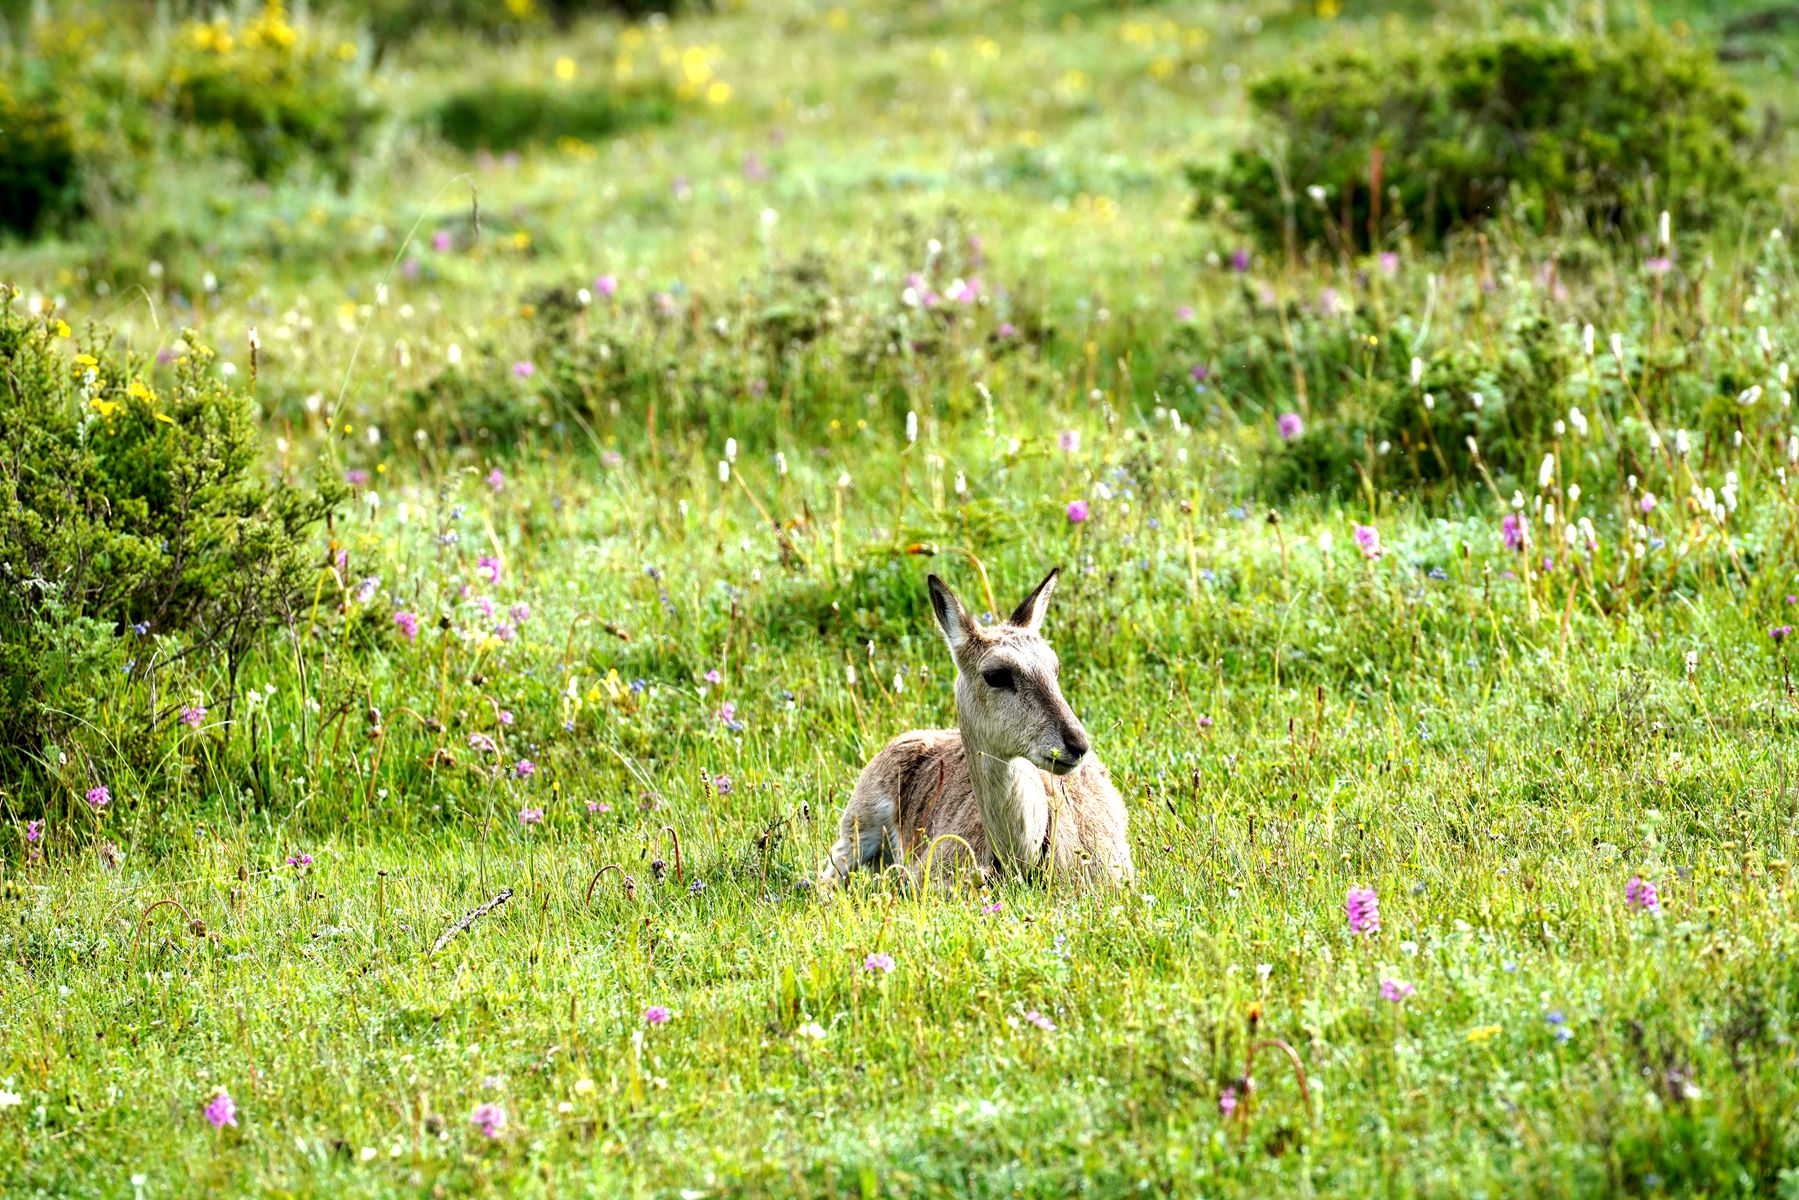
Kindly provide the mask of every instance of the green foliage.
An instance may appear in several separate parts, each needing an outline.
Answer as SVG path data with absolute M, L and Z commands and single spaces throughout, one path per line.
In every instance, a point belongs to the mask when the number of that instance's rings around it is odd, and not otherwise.
M 676 113 L 672 91 L 660 85 L 630 87 L 537 85 L 496 82 L 455 91 L 432 110 L 430 121 L 446 140 L 463 150 L 506 150 L 544 143 L 587 142 L 601 140 L 634 128 L 670 122 Z
M 252 402 L 210 373 L 211 353 L 195 343 L 166 377 L 157 378 L 150 365 L 93 341 L 79 356 L 65 352 L 66 325 L 22 317 L 10 303 L 0 303 L 0 375 L 7 387 L 0 418 L 0 559 L 6 576 L 0 598 L 0 656 L 5 657 L 7 702 L 0 714 L 0 754 L 29 753 L 66 718 L 88 707 L 83 650 L 103 652 L 106 639 L 132 629 L 187 636 L 196 649 L 234 665 L 269 624 L 293 618 L 292 604 L 309 575 L 309 532 L 330 508 L 334 494 L 266 479 L 259 468 L 260 440 Z
M 65 222 L 79 215 L 83 208 L 82 172 L 73 125 L 58 100 L 43 89 L 21 90 L 0 78 L 0 229 L 29 236 L 43 226 Z
M 1684 225 L 1728 215 L 1759 188 L 1746 96 L 1702 53 L 1654 30 L 1612 37 L 1569 37 L 1521 30 L 1439 43 L 1425 50 L 1339 51 L 1273 72 L 1252 85 L 1249 96 L 1261 120 L 1253 141 L 1234 151 L 1224 167 L 1194 170 L 1202 212 L 1218 205 L 1269 244 L 1380 245 L 1399 235 L 1434 245 L 1450 234 L 1505 212 L 1538 229 L 1579 222 L 1597 230 L 1620 225 L 1646 230 L 1659 210 L 1671 210 Z
M 497 37 L 515 37 L 547 24 L 565 28 L 580 17 L 611 16 L 637 21 L 656 13 L 669 13 L 708 5 L 677 0 L 365 0 L 333 0 L 328 6 L 348 18 L 363 21 L 382 48 L 403 42 L 426 32 L 451 30 Z
M 221 18 L 189 25 L 177 38 L 162 89 L 162 100 L 179 120 L 208 132 L 245 161 L 254 176 L 266 179 L 313 162 L 342 182 L 350 175 L 355 155 L 370 133 L 378 108 L 367 92 L 352 42 L 332 42 L 313 28 L 290 23 L 279 0 L 270 0 L 262 14 L 238 25 Z

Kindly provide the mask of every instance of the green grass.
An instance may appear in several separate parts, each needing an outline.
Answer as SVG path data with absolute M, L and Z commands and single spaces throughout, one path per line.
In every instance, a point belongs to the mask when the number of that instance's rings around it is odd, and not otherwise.
M 163 630 L 100 645 L 88 711 L 0 792 L 0 1094 L 0 1191 L 8 1195 L 1767 1195 L 1798 1189 L 1795 695 L 1779 627 L 1794 620 L 1799 519 L 1776 367 L 1799 341 L 1789 256 L 1758 229 L 1677 232 L 1676 272 L 1646 277 L 1640 248 L 1536 238 L 1499 223 L 1488 241 L 1382 273 L 1375 262 L 1223 263 L 1238 239 L 1191 217 L 1182 169 L 1241 135 L 1243 75 L 1323 38 L 1400 36 L 1431 21 L 1496 21 L 1493 5 L 1322 20 L 1285 4 L 850 8 L 792 2 L 482 46 L 436 33 L 390 51 L 374 75 L 391 115 L 346 191 L 298 177 L 255 186 L 227 162 L 163 163 L 143 196 L 64 240 L 0 247 L 0 273 L 148 352 L 194 325 L 247 380 L 250 325 L 271 462 L 370 472 L 317 548 L 316 594 L 242 665 L 229 728 L 225 667 Z M 917 891 L 866 876 L 827 896 L 810 886 L 858 768 L 894 733 L 953 722 L 949 663 L 924 599 L 930 569 L 983 608 L 967 549 L 984 561 L 1003 612 L 1053 563 L 1067 568 L 1047 621 L 1067 692 L 1128 802 L 1138 882 L 1118 892 L 1023 880 Z M 728 99 L 685 98 L 667 127 L 471 160 L 406 120 L 481 75 L 588 87 L 641 35 L 640 64 L 699 45 Z M 1408 360 L 1469 355 L 1424 421 L 1445 445 L 1478 428 L 1489 468 L 1436 479 L 1429 446 L 1362 444 L 1378 412 L 1417 409 Z M 922 313 L 898 299 L 932 239 L 988 302 Z M 1493 385 L 1537 319 L 1569 370 L 1539 392 Z M 1736 69 L 1762 102 L 1787 97 L 1776 48 Z M 1364 884 L 1380 895 L 1382 931 L 1351 936 L 1344 894 Z M 1330 434 L 1317 461 L 1274 433 L 1285 411 Z M 1529 554 L 1507 549 L 1500 521 L 1517 491 L 1534 536 Z M 505 887 L 512 897 L 432 954 L 440 934 Z M 239 1124 L 215 1132 L 201 1110 L 226 1087 Z M 1660 888 L 1659 913 L 1626 903 L 1633 876 Z M 1254 1042 L 1253 1091 L 1223 1116 Z M 488 1101 L 507 1116 L 495 1138 L 469 1120 Z M 154 53 L 95 32 L 94 55 Z M 1547 427 L 1579 404 L 1593 434 Z M 605 274 L 619 294 L 566 307 Z M 1365 558 L 1356 525 L 1376 527 L 1386 552 Z M 1319 315 L 1328 288 L 1354 315 Z

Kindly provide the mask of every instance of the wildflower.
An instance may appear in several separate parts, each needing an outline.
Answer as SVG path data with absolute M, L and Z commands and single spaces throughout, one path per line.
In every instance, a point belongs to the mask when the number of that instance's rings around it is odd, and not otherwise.
M 1659 911 L 1659 895 L 1654 883 L 1633 875 L 1627 884 L 1626 893 L 1627 904 L 1648 912 Z
M 499 1137 L 505 1128 L 507 1118 L 503 1106 L 493 1102 L 484 1102 L 474 1108 L 469 1121 L 485 1136 L 491 1139 Z
M 727 701 L 719 707 L 716 713 L 716 717 L 720 724 L 729 727 L 737 725 L 736 718 L 736 706 L 734 702 Z
M 197 727 L 202 723 L 207 713 L 206 707 L 202 705 L 189 705 L 183 707 L 180 712 L 179 720 L 190 727 Z
M 488 474 L 485 481 L 493 492 L 497 493 L 503 491 L 505 484 L 505 478 L 503 472 L 496 466 Z
M 1412 983 L 1390 978 L 1381 980 L 1379 991 L 1380 997 L 1384 1000 L 1396 1003 L 1415 994 L 1415 988 Z
M 1049 1017 L 1037 1010 L 1031 1010 L 1023 1014 L 1023 1020 L 1045 1033 L 1056 1032 L 1057 1026 Z
M 221 1088 L 203 1110 L 205 1118 L 216 1129 L 222 1129 L 227 1125 L 238 1127 L 237 1108 L 233 1099 L 225 1089 Z
M 868 972 L 891 973 L 895 966 L 895 960 L 891 955 L 884 952 L 872 952 L 865 957 L 864 970 Z
M 544 809 L 527 807 L 521 807 L 518 813 L 518 821 L 521 826 L 527 827 L 541 823 L 544 815 Z
M 354 468 L 346 472 L 345 481 L 353 487 L 365 487 L 370 481 L 371 475 L 366 469 Z
M 712 777 L 711 784 L 716 794 L 720 796 L 727 796 L 732 793 L 734 785 L 730 776 L 724 773 L 720 773 Z
M 514 376 L 523 379 L 532 377 L 536 372 L 535 364 L 527 360 L 521 360 L 513 363 L 512 370 Z
M 1653 493 L 1646 492 L 1640 499 L 1639 504 L 1640 511 L 1645 515 L 1653 512 L 1657 505 L 1657 499 Z
M 520 759 L 515 765 L 513 769 L 515 777 L 521 780 L 529 779 L 534 776 L 537 767 L 530 759 Z
M 1508 511 L 1502 519 L 1502 535 L 1507 549 L 1516 552 L 1523 548 L 1527 541 L 1526 525 L 1517 513 Z
M 716 686 L 722 683 L 722 675 L 720 671 L 715 668 L 707 671 L 703 677 L 704 682 L 709 685 Z
M 1081 436 L 1079 430 L 1067 430 L 1060 434 L 1058 440 L 1059 449 L 1070 454 L 1079 452 L 1081 445 Z
M 1502 1032 L 1502 1026 L 1498 1024 L 1489 1024 L 1470 1029 L 1466 1035 L 1466 1040 L 1471 1043 L 1478 1044 L 1489 1040 Z
M 1219 1096 L 1218 1105 L 1221 1116 L 1230 1117 L 1236 1110 L 1239 1102 L 1237 1085 L 1233 1083 L 1225 1087 Z
M 286 863 L 298 870 L 303 867 L 309 865 L 314 861 L 310 853 L 300 852 L 286 857 Z
M 1215 723 L 1213 718 L 1207 714 L 1201 714 L 1196 719 L 1196 724 L 1197 728 L 1202 730 L 1212 728 Z
M 1078 499 L 1069 503 L 1066 509 L 1066 516 L 1069 524 L 1079 524 L 1085 522 L 1089 516 L 1089 505 L 1085 499 Z
M 478 571 L 485 576 L 490 584 L 498 585 L 501 575 L 501 562 L 496 556 L 484 555 L 478 558 L 477 565 Z
M 1380 557 L 1384 553 L 1377 528 L 1368 525 L 1356 524 L 1353 531 L 1354 539 L 1361 548 L 1365 558 L 1372 559 Z
M 1284 413 L 1278 419 L 1277 423 L 1278 431 L 1283 440 L 1291 441 L 1303 432 L 1303 420 L 1297 413 Z
M 109 805 L 111 801 L 111 795 L 108 787 L 101 785 L 90 789 L 86 793 L 85 798 L 91 807 L 97 811 Z
M 667 1007 L 660 1005 L 651 1005 L 644 1010 L 643 1018 L 646 1023 L 652 1026 L 659 1026 L 669 1022 L 672 1015 Z
M 403 636 L 409 641 L 416 641 L 419 625 L 419 619 L 416 613 L 403 610 L 394 614 L 393 622 Z
M 1002 909 L 1003 905 L 1001 901 L 996 900 L 983 906 L 981 911 L 986 915 L 997 915 Z
M 1209 377 L 1210 369 L 1206 364 L 1195 364 L 1190 370 L 1189 374 L 1195 384 L 1202 383 Z
M 813 1040 L 821 1040 L 827 1036 L 826 1030 L 816 1021 L 809 1021 L 799 1026 L 795 1031 L 798 1036 Z
M 1778 644 L 1784 641 L 1793 631 L 1793 625 L 1778 625 L 1770 628 L 1768 632 L 1773 641 Z
M 1351 887 L 1347 892 L 1345 906 L 1348 923 L 1352 934 L 1376 934 L 1380 928 L 1380 919 L 1377 894 L 1372 887 Z
M 618 290 L 618 280 L 614 275 L 606 274 L 598 277 L 594 282 L 594 292 L 601 296 L 609 298 L 615 296 Z
M 496 716 L 501 725 L 509 727 L 515 723 L 515 716 L 511 710 L 500 710 Z
M 25 834 L 27 843 L 36 843 L 42 839 L 44 831 L 44 823 L 41 819 L 28 821 Z
M 1195 309 L 1190 305 L 1183 305 L 1178 307 L 1175 314 L 1178 321 L 1189 322 L 1193 320 L 1195 316 Z
M 532 610 L 528 603 L 521 602 L 510 606 L 509 613 L 515 625 L 522 625 L 529 620 Z
M 1239 273 L 1247 272 L 1251 264 L 1251 257 L 1248 250 L 1240 248 L 1233 251 L 1229 257 L 1229 265 L 1232 270 Z
M 447 230 L 439 230 L 432 236 L 432 248 L 438 252 L 448 252 L 452 247 L 453 241 L 452 236 Z

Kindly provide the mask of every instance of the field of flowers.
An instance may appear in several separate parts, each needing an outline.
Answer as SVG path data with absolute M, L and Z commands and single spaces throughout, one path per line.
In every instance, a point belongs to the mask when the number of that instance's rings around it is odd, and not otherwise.
M 575 0 L 196 5 L 90 0 L 0 13 L 0 935 L 0 1195 L 707 1196 L 1799 1195 L 1799 686 L 1799 499 L 1793 173 L 1781 114 L 1799 95 L 1785 10 L 1758 5 L 1461 3 L 717 2 L 658 12 Z M 816 880 L 858 770 L 895 733 L 953 725 L 952 667 L 924 591 L 931 571 L 996 620 L 1054 564 L 1065 569 L 1046 624 L 1067 693 L 1126 799 L 1137 879 L 1125 888 L 1004 877 L 922 889 L 868 872 L 833 890 Z M 1257 89 L 1298 60 L 1454 43 L 1438 70 L 1466 95 L 1494 60 L 1577 75 L 1610 102 L 1604 46 L 1630 46 L 1632 77 L 1716 102 L 1668 117 L 1691 179 L 1607 176 L 1600 128 L 1567 174 L 1537 146 L 1475 214 L 1436 194 L 1285 178 L 1260 219 L 1237 184 L 1303 141 L 1304 95 Z

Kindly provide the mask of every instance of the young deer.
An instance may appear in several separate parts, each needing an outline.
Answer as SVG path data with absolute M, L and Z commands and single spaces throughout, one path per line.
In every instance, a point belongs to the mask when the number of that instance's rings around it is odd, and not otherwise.
M 863 769 L 841 820 L 839 836 L 821 873 L 826 882 L 840 880 L 861 864 L 923 863 L 928 852 L 932 874 L 951 875 L 972 864 L 979 870 L 1070 874 L 1102 881 L 1127 881 L 1133 874 L 1123 802 L 1058 685 L 1059 660 L 1038 632 L 1059 572 L 1053 569 L 1002 625 L 982 629 L 934 573 L 928 580 L 933 609 L 956 666 L 957 730 L 916 730 L 892 740 Z

